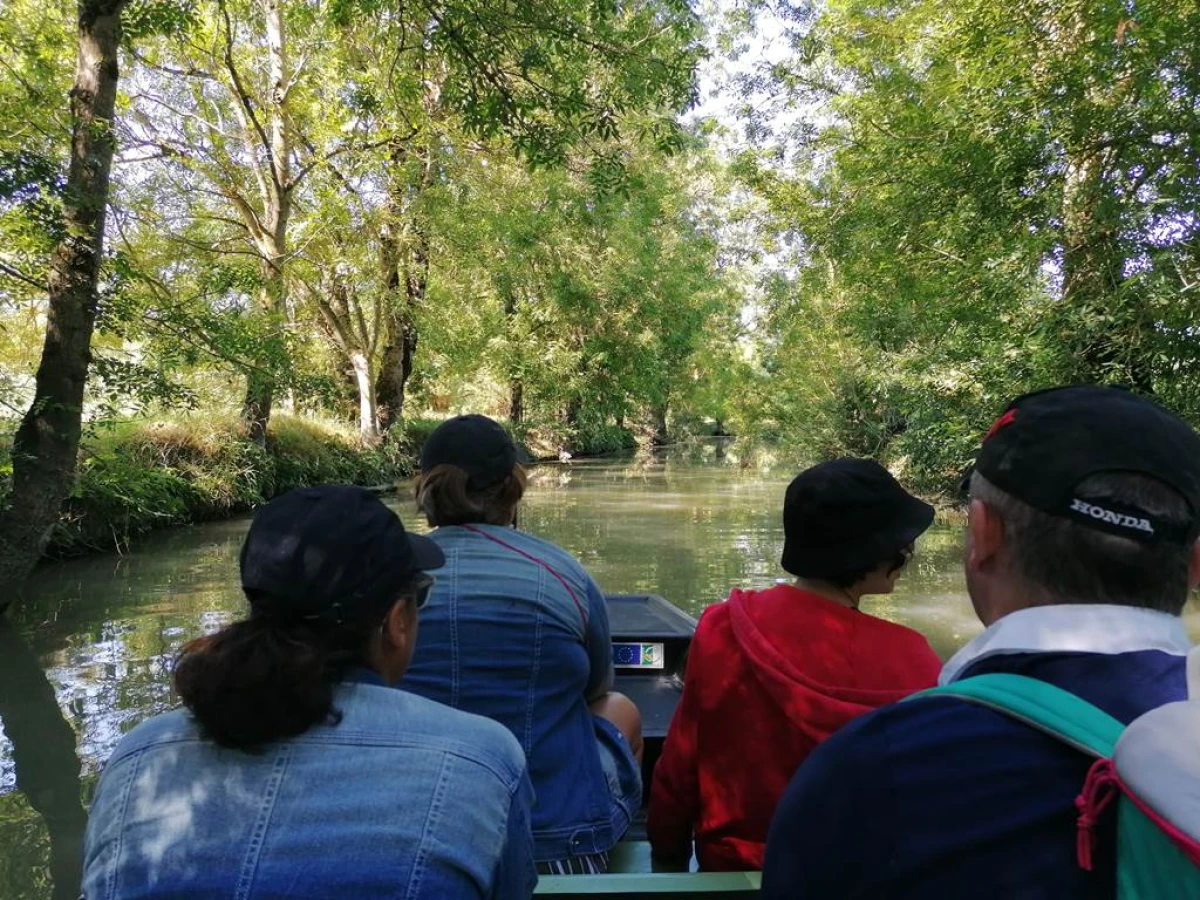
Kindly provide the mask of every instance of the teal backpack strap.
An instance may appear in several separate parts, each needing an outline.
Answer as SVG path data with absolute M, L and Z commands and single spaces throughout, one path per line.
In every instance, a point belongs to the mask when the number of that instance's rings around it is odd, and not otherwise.
M 1096 757 L 1109 758 L 1125 726 L 1110 715 L 1071 693 L 1041 680 L 1014 674 L 986 674 L 968 678 L 912 695 L 908 700 L 944 696 L 955 697 L 988 707 L 1025 723 L 1079 750 Z

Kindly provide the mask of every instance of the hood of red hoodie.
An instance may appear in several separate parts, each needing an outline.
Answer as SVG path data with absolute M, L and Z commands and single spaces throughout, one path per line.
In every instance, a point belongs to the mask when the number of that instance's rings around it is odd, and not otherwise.
M 860 619 L 867 620 L 868 616 L 790 587 L 784 602 L 767 602 L 763 592 L 734 589 L 727 603 L 734 643 L 768 696 L 795 726 L 820 742 L 854 717 L 909 695 L 913 688 L 883 689 L 857 687 L 856 668 L 865 662 L 855 639 Z

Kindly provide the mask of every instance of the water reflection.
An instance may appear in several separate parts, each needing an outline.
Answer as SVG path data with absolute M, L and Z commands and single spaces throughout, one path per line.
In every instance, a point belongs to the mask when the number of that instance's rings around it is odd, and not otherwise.
M 86 819 L 80 791 L 80 761 L 76 754 L 76 734 L 63 715 L 54 689 L 30 645 L 13 625 L 0 619 L 0 716 L 7 744 L 3 772 L 19 792 L 0 797 L 0 831 L 5 849 L 5 860 L 0 872 L 0 883 L 5 897 L 50 896 L 62 900 L 78 897 L 81 867 L 81 848 Z

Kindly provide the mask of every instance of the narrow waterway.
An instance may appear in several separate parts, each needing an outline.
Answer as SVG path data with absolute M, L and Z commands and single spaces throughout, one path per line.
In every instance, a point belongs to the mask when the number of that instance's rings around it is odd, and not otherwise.
M 39 572 L 8 622 L 0 622 L 0 822 L 0 898 L 78 897 L 79 849 L 86 807 L 100 768 L 121 736 L 145 717 L 175 705 L 169 680 L 171 662 L 184 642 L 244 612 L 235 564 L 247 518 L 174 531 L 143 541 L 131 555 L 95 557 L 56 565 Z M 763 586 L 784 575 L 777 567 L 782 541 L 779 504 L 791 472 L 741 468 L 738 460 L 711 445 L 661 458 L 578 463 L 537 469 L 521 513 L 521 527 L 559 542 L 583 560 L 607 592 L 658 593 L 694 614 L 724 597 L 731 585 Z M 868 600 L 864 609 L 923 630 L 940 654 L 947 655 L 979 630 L 964 591 L 960 567 L 960 537 L 957 529 L 935 528 L 920 541 L 915 560 L 893 596 Z M 391 500 L 409 528 L 426 529 L 406 496 Z

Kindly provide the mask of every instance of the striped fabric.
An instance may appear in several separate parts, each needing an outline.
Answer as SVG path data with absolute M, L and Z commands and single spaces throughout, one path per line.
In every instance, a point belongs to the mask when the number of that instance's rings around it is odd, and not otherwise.
M 609 863 L 609 852 L 576 856 L 554 861 L 537 863 L 537 870 L 539 875 L 580 875 L 603 874 L 608 871 Z

